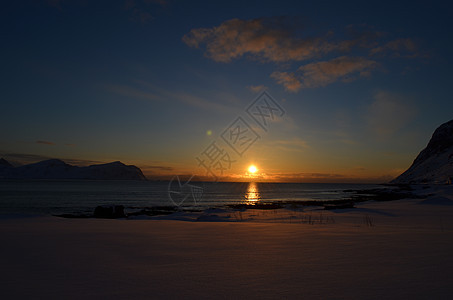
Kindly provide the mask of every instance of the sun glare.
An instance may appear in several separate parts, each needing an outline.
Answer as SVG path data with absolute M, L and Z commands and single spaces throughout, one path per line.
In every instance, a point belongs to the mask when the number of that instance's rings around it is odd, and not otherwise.
M 257 172 L 257 170 L 256 166 L 252 165 L 250 167 L 249 165 L 248 172 L 253 174 Z

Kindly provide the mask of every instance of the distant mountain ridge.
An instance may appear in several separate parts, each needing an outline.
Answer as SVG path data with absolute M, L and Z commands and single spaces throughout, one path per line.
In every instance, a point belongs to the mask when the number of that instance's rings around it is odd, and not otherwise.
M 453 120 L 443 124 L 436 129 L 426 148 L 420 152 L 409 169 L 390 182 L 396 184 L 408 184 L 413 183 L 417 184 L 421 183 L 432 184 L 439 184 L 450 183 L 453 179 Z
M 0 160 L 0 166 L 7 167 L 13 167 L 13 165 L 9 163 L 9 162 L 2 158 Z
M 147 180 L 140 168 L 133 165 L 126 165 L 118 161 L 110 163 L 94 165 L 83 167 L 75 166 L 68 164 L 61 160 L 57 159 L 51 159 L 35 163 L 17 167 L 13 167 L 9 162 L 2 158 L 0 161 L 0 178 L 7 179 L 77 179 L 100 180 Z

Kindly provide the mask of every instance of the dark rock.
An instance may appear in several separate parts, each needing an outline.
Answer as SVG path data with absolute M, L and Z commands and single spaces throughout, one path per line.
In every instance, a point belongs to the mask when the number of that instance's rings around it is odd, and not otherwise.
M 149 216 L 168 215 L 176 212 L 177 210 L 178 209 L 172 206 L 155 206 L 157 207 L 145 208 L 138 211 L 128 213 L 128 216 L 139 216 L 144 215 Z
M 122 218 L 126 217 L 125 213 L 124 212 L 124 206 L 120 205 L 107 205 L 105 206 L 98 206 L 95 208 L 93 217 L 98 218 L 110 218 L 108 219 Z
M 426 148 L 420 152 L 420 153 L 414 161 L 413 165 L 415 167 L 421 164 L 426 161 L 430 157 L 444 152 L 449 148 L 453 146 L 453 120 L 443 124 L 436 129 L 431 138 Z
M 92 215 L 82 214 L 75 214 L 66 213 L 62 214 L 56 214 L 52 216 L 54 216 L 64 218 L 74 218 L 78 219 L 83 218 L 92 218 Z
M 345 202 L 347 203 L 331 204 L 324 204 L 324 209 L 326 210 L 343 209 L 351 208 L 355 208 L 354 203 L 355 202 Z

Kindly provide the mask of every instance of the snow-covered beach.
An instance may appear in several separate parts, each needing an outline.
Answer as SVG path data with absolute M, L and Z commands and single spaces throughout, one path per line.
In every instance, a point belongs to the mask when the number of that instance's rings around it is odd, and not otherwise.
M 31 298 L 64 298 L 68 299 L 121 298 L 179 298 L 236 298 L 268 299 L 283 298 L 325 299 L 406 299 L 449 298 L 453 293 L 453 190 L 451 186 L 438 186 L 433 188 L 420 189 L 415 192 L 429 196 L 424 199 L 408 199 L 384 202 L 360 202 L 352 209 L 326 211 L 319 208 L 260 210 L 210 210 L 195 215 L 178 213 L 164 217 L 151 217 L 147 220 L 69 219 L 54 217 L 2 218 L 0 222 L 2 299 Z

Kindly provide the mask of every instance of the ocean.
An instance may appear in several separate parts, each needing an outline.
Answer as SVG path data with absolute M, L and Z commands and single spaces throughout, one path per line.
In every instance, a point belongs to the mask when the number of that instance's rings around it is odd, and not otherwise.
M 242 183 L 220 182 L 216 183 L 208 182 L 196 182 L 185 185 L 176 181 L 99 181 L 77 180 L 1 180 L 0 185 L 0 214 L 43 214 L 47 215 L 66 214 L 91 214 L 97 205 L 123 205 L 127 211 L 158 206 L 178 206 L 182 209 L 203 209 L 213 207 L 221 207 L 231 204 L 252 203 L 270 203 L 283 202 L 341 200 L 351 196 L 352 192 L 347 190 L 367 189 L 378 188 L 380 185 L 360 184 L 301 183 L 264 183 L 258 182 Z

